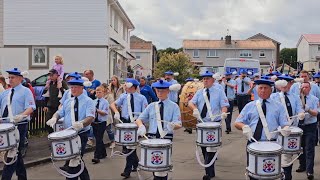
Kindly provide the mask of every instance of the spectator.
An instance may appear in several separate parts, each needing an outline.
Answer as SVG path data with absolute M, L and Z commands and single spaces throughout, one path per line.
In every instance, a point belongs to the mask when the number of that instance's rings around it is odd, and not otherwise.
M 5 80 L 5 77 L 1 75 L 0 76 L 0 93 L 4 91 L 4 90 L 8 88 L 8 86 Z
M 96 98 L 95 95 L 95 89 L 102 84 L 101 83 L 99 80 L 94 79 L 94 74 L 93 70 L 86 70 L 84 71 L 84 75 L 92 84 L 92 85 L 88 87 L 85 87 L 86 92 L 87 90 L 88 95 L 91 99 L 95 99 Z
M 151 87 L 150 86 L 146 84 L 146 79 L 145 77 L 141 77 L 140 79 L 140 83 L 139 87 L 140 89 L 140 93 L 145 96 L 148 102 L 149 105 L 152 102 L 158 101 L 158 99 L 155 94 Z

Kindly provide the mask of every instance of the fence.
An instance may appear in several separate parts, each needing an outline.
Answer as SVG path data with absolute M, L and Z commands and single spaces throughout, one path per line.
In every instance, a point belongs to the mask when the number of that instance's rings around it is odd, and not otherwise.
M 36 109 L 33 113 L 31 121 L 29 123 L 29 129 L 30 135 L 36 134 L 38 133 L 45 132 L 47 131 L 46 126 L 46 114 L 43 110 L 44 106 L 45 106 L 45 102 L 42 100 L 37 100 L 36 103 Z

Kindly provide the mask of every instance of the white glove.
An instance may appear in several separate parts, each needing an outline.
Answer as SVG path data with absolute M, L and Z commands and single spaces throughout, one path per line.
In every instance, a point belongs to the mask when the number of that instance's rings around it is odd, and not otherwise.
M 193 116 L 198 119 L 201 119 L 200 113 L 198 109 L 194 109 L 193 112 Z
M 15 122 L 15 123 L 19 123 L 20 122 L 26 117 L 28 116 L 26 115 L 22 115 L 20 114 L 13 117 L 13 118 Z
M 225 120 L 227 118 L 228 114 L 224 112 L 222 112 L 221 117 L 222 120 Z
M 289 136 L 291 133 L 291 128 L 290 130 L 289 126 L 285 126 L 284 128 L 280 129 L 280 133 L 285 137 Z
M 81 158 L 79 157 L 78 157 L 71 159 L 69 162 L 69 167 L 76 167 L 81 164 L 80 163 Z
M 52 128 L 53 128 L 56 123 L 58 119 L 55 117 L 53 117 L 47 121 L 46 124 Z
M 131 149 L 132 150 L 137 148 L 137 146 L 126 146 L 127 149 Z
M 169 89 L 169 90 L 174 91 L 179 91 L 181 89 L 181 85 L 179 84 L 174 84 L 170 86 Z
M 304 120 L 305 116 L 305 113 L 301 112 L 303 113 L 299 113 L 298 116 L 299 121 L 300 120 Z
M 12 148 L 14 149 L 9 150 L 7 156 L 9 158 L 15 158 L 13 157 L 17 156 L 17 152 L 18 152 L 17 148 Z
M 72 125 L 73 128 L 78 131 L 82 129 L 84 127 L 82 122 L 74 122 Z
M 116 112 L 114 115 L 114 119 L 118 119 L 119 120 L 120 119 L 120 115 L 119 112 Z
M 307 113 L 310 109 L 310 107 L 308 105 L 305 105 L 305 109 L 304 109 Z
M 244 125 L 242 128 L 243 133 L 247 138 L 249 141 L 251 139 L 253 135 L 252 132 L 251 128 L 247 125 Z
M 167 129 L 169 132 L 173 132 L 174 129 L 176 125 L 173 123 L 167 123 Z
M 140 136 L 144 136 L 146 133 L 146 129 L 144 125 L 141 125 L 138 129 L 137 134 Z

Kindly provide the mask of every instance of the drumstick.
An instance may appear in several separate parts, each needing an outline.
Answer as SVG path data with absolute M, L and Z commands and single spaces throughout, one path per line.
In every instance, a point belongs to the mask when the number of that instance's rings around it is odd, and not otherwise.
M 257 143 L 260 143 L 253 137 L 250 138 Z
M 115 119 L 121 122 L 119 123 L 123 123 L 124 122 L 119 119 Z
M 4 118 L 0 118 L 0 120 L 7 119 L 9 119 L 9 117 L 2 117 Z
M 297 115 L 289 117 L 290 119 L 298 117 L 300 115 Z M 306 116 L 308 113 L 305 113 Z
M 218 117 L 222 115 L 223 114 L 220 114 L 212 116 L 212 119 Z M 230 112 L 225 113 L 228 114 L 230 114 Z
M 149 139 L 146 135 L 142 135 L 148 140 Z

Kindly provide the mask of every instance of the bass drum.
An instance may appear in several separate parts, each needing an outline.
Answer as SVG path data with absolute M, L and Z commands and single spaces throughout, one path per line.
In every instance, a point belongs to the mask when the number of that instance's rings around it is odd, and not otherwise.
M 183 87 L 179 96 L 180 99 L 179 104 L 180 109 L 181 113 L 181 118 L 183 127 L 188 128 L 196 128 L 197 120 L 192 114 L 194 114 L 193 113 L 192 109 L 188 107 L 188 103 L 193 97 L 197 91 L 198 90 L 203 88 L 204 87 L 202 82 L 198 81 L 197 82 L 193 81 L 189 81 L 191 82 L 187 82 Z

